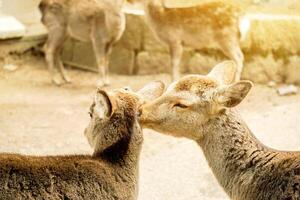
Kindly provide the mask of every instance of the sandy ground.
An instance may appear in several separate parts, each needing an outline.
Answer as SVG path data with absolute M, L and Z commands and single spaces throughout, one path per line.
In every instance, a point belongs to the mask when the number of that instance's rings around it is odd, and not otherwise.
M 62 87 L 56 87 L 52 85 L 43 60 L 30 57 L 23 57 L 21 66 L 15 72 L 10 72 L 0 69 L 0 152 L 11 152 L 38 155 L 73 154 L 90 154 L 91 150 L 83 135 L 83 131 L 88 122 L 88 108 L 95 90 L 95 85 L 97 78 L 97 74 L 75 70 L 69 70 L 70 75 L 73 79 L 73 83 Z M 177 139 L 162 135 L 146 129 L 144 133 L 145 138 L 140 165 L 140 200 L 224 200 L 228 199 L 217 183 L 210 170 L 199 147 L 194 142 L 184 139 Z M 256 85 L 246 100 L 237 108 L 257 137 L 262 140 L 265 144 L 274 148 L 290 150 L 300 150 L 300 95 L 284 97 L 279 97 L 275 90 L 262 85 Z M 130 86 L 135 89 L 154 79 L 165 80 L 169 79 L 167 75 L 149 76 L 120 76 L 114 75 L 112 87 Z

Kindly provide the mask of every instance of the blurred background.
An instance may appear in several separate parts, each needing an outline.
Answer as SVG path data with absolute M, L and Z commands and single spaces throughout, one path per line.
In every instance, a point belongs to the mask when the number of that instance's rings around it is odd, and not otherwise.
M 45 63 L 42 47 L 47 37 L 47 30 L 40 22 L 40 14 L 37 8 L 40 0 L 0 0 L 0 151 L 33 155 L 90 154 L 91 150 L 82 133 L 89 120 L 88 111 L 96 86 L 98 75 L 91 44 L 68 39 L 64 45 L 63 60 L 72 79 L 72 83 L 58 87 L 53 85 Z M 300 80 L 300 0 L 231 0 L 242 9 L 244 14 L 251 22 L 251 28 L 241 46 L 246 59 L 242 78 L 254 81 L 256 85 L 246 100 L 237 108 L 254 133 L 263 143 L 274 148 L 285 150 L 299 150 L 300 142 L 300 95 L 298 91 Z M 228 199 L 214 178 L 199 147 L 191 141 L 165 136 L 150 130 L 144 130 L 145 139 L 140 166 L 140 200 L 221 200 Z M 168 73 L 171 71 L 168 48 L 156 39 L 145 22 L 140 8 L 127 5 L 125 10 L 127 23 L 125 32 L 113 50 L 110 61 L 111 88 L 130 86 L 136 90 L 151 80 L 161 80 L 168 84 L 172 81 Z M 205 74 L 216 64 L 227 58 L 216 48 L 194 49 L 186 46 L 181 64 L 182 74 Z M 200 4 L 209 0 L 166 0 L 167 7 L 185 7 Z

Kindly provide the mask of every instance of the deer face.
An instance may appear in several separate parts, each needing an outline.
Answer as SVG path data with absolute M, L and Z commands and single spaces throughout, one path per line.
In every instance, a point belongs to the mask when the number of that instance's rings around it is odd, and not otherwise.
M 166 92 L 160 97 L 153 101 L 142 106 L 141 111 L 140 121 L 143 126 L 156 130 L 163 133 L 178 137 L 184 137 L 196 140 L 200 139 L 202 136 L 201 129 L 208 120 L 221 114 L 225 109 L 233 107 L 239 104 L 247 94 L 252 87 L 252 83 L 248 81 L 242 81 L 231 84 L 234 79 L 236 71 L 235 62 L 227 61 L 216 66 L 207 76 L 195 75 L 187 76 L 170 85 Z
M 164 89 L 163 83 L 159 82 L 154 82 L 147 85 L 136 93 L 127 89 L 120 89 L 109 92 L 102 90 L 98 90 L 96 94 L 92 105 L 90 108 L 90 115 L 91 119 L 89 124 L 85 130 L 85 135 L 87 138 L 89 143 L 95 152 L 101 152 L 112 146 L 125 137 L 128 137 L 128 134 L 136 134 L 135 137 L 142 139 L 141 130 L 137 122 L 137 118 L 138 108 L 144 103 L 148 101 L 153 100 L 162 94 Z

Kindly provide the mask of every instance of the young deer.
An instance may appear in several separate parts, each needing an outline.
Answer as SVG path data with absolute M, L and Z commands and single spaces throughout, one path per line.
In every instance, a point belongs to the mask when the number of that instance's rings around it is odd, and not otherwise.
M 231 108 L 237 106 L 246 96 L 253 84 L 248 81 L 242 81 L 231 84 L 235 75 L 235 66 L 234 62 L 225 62 L 216 66 L 207 76 L 195 75 L 187 76 L 169 86 L 168 90 L 162 96 L 150 103 L 143 105 L 141 111 L 141 119 L 140 123 L 145 126 L 169 135 L 180 137 L 185 137 L 196 141 L 202 149 L 207 160 L 215 176 L 230 198 L 234 200 L 296 200 L 300 199 L 300 152 L 292 152 L 280 151 L 269 148 L 262 144 L 252 133 L 244 122 Z
M 99 85 L 109 85 L 108 71 L 109 57 L 113 44 L 119 40 L 125 29 L 125 14 L 121 11 L 125 0 L 46 0 L 42 0 L 39 6 L 42 16 L 42 22 L 47 28 L 49 32 L 48 39 L 45 45 L 45 50 L 46 60 L 49 69 L 52 75 L 52 79 L 55 84 L 60 85 L 61 83 L 60 78 L 55 76 L 55 67 L 59 69 L 61 75 L 65 82 L 70 82 L 70 80 L 66 73 L 62 62 L 61 61 L 61 51 L 65 40 L 67 36 L 86 42 L 91 40 L 101 78 Z
M 239 12 L 237 8 L 230 4 L 219 1 L 215 2 L 206 2 L 194 7 L 178 8 L 168 8 L 164 6 L 163 0 L 130 0 L 131 3 L 139 2 L 143 2 L 147 22 L 157 37 L 162 41 L 168 45 L 171 57 L 172 73 L 173 80 L 177 80 L 180 76 L 180 62 L 183 51 L 183 45 L 187 45 L 198 49 L 206 47 L 215 46 L 221 49 L 224 54 L 237 63 L 238 67 L 238 72 L 236 76 L 236 80 L 239 80 L 242 72 L 244 57 L 239 45 L 242 31 L 241 33 L 239 29 L 239 22 L 243 22 L 239 20 Z
M 110 93 L 100 90 L 96 93 L 95 100 L 90 109 L 91 120 L 85 131 L 85 134 L 94 150 L 93 156 L 84 155 L 68 156 L 57 156 L 37 157 L 12 154 L 0 154 L 0 199 L 10 200 L 21 199 L 84 199 L 121 200 L 133 200 L 137 199 L 138 189 L 138 164 L 141 147 L 143 139 L 142 131 L 137 120 L 137 112 L 138 108 L 143 101 L 152 99 L 159 96 L 163 91 L 163 84 L 159 82 L 155 82 L 146 86 L 137 93 L 130 92 L 124 89 L 111 92 Z

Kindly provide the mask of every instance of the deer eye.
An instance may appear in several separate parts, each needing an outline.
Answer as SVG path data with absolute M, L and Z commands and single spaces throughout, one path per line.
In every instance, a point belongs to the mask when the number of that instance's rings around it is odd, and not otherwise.
M 184 109 L 188 108 L 188 106 L 184 104 L 180 103 L 177 103 L 172 106 L 174 107 L 183 108 Z

